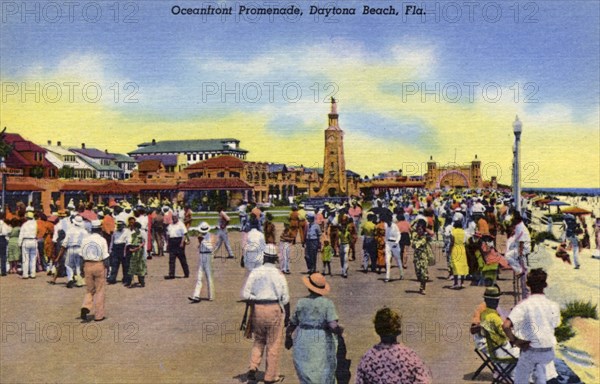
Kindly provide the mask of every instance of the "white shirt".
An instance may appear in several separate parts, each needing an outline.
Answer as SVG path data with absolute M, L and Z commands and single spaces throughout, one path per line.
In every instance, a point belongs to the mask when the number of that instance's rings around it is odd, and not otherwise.
M 129 217 L 134 217 L 133 212 L 127 213 L 124 211 L 120 212 L 115 218 L 115 222 L 120 221 L 122 221 L 126 223 L 127 225 Z
M 556 339 L 554 335 L 554 330 L 560 323 L 560 308 L 558 304 L 550 300 L 544 294 L 532 294 L 530 297 L 517 304 L 510 313 L 509 318 L 513 324 L 514 331 L 515 335 L 521 339 L 531 341 L 530 346 L 534 348 L 546 348 L 553 347 L 556 343 Z
M 140 215 L 140 216 L 136 218 L 136 220 L 141 226 L 141 230 L 146 231 L 147 231 L 148 227 L 148 216 L 146 215 Z
M 444 233 L 443 235 L 447 237 L 451 236 L 452 232 L 453 227 L 454 228 L 452 224 L 448 224 L 444 229 Z
M 27 239 L 36 239 L 37 233 L 37 224 L 36 220 L 28 219 L 21 227 L 18 240 L 18 246 L 22 246 L 23 241 Z
M 89 235 L 82 240 L 81 247 L 81 255 L 84 260 L 89 261 L 101 261 L 109 257 L 108 247 L 106 240 L 99 234 L 96 233 Z
M 214 247 L 212 242 L 211 235 L 212 234 L 208 233 L 203 236 L 203 239 L 199 246 L 199 253 L 203 254 L 212 253 Z
M 477 202 L 473 205 L 472 210 L 472 212 L 475 213 L 484 213 L 485 211 L 485 207 L 481 202 Z
M 465 230 L 465 243 L 473 236 L 475 235 L 476 229 L 477 228 L 475 223 L 476 222 L 472 221 L 467 225 L 467 227 Z
M 178 221 L 177 224 L 169 224 L 167 227 L 167 236 L 170 238 L 177 238 L 182 237 L 187 233 L 187 229 L 183 223 L 182 221 Z
M 116 229 L 114 233 L 113 234 L 112 244 L 126 244 L 126 243 L 131 231 L 127 228 L 123 228 L 121 231 L 117 230 Z
M 400 239 L 400 231 L 398 227 L 394 222 L 391 226 L 386 225 L 386 241 L 391 241 L 397 243 L 399 243 Z
M 74 225 L 72 225 L 67 232 L 65 240 L 63 242 L 63 247 L 80 247 L 84 239 L 88 234 L 85 228 Z
M 58 234 L 60 230 L 64 230 L 66 236 L 66 234 L 69 229 L 71 225 L 71 221 L 70 221 L 69 217 L 64 217 L 59 221 L 57 225 L 55 225 L 54 230 L 52 241 L 55 243 L 58 241 Z
M 278 300 L 281 306 L 289 303 L 289 294 L 287 282 L 284 276 L 273 263 L 267 263 L 252 270 L 249 275 L 242 292 L 243 299 L 248 300 Z
M 517 247 L 520 242 L 524 242 L 524 247 L 523 252 L 526 254 L 530 253 L 531 249 L 531 239 L 530 234 L 524 223 L 520 222 L 515 228 L 514 236 Z
M 8 238 L 8 236 L 10 233 L 12 229 L 11 226 L 7 225 L 3 220 L 0 220 L 0 236 L 4 236 Z

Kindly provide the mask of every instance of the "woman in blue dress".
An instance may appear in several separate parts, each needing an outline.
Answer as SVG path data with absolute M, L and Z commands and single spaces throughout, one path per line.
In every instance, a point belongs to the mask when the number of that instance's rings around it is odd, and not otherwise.
M 286 332 L 286 349 L 294 347 L 293 354 L 294 365 L 301 384 L 331 384 L 335 383 L 337 343 L 337 335 L 343 334 L 343 328 L 338 323 L 338 316 L 332 301 L 324 296 L 329 293 L 330 287 L 321 273 L 314 273 L 309 276 L 303 277 L 303 282 L 310 292 L 309 296 L 299 300 L 292 316 Z

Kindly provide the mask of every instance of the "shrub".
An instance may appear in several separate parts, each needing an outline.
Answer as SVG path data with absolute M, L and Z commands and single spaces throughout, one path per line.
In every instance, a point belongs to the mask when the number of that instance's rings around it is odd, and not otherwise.
M 572 301 L 574 302 L 569 302 L 564 310 L 561 310 L 561 315 L 567 318 L 579 317 L 586 318 L 598 319 L 597 305 L 593 305 L 590 301 L 586 302 L 580 301 Z
M 570 323 L 570 319 L 576 317 L 598 319 L 597 305 L 593 305 L 590 301 L 586 302 L 580 301 L 573 301 L 568 303 L 565 308 L 561 310 L 561 325 L 555 329 L 555 336 L 558 342 L 562 342 L 572 338 L 575 334 Z
M 534 241 L 539 244 L 540 243 L 544 242 L 546 240 L 550 240 L 555 241 L 557 240 L 553 234 L 549 232 L 544 231 L 536 233 L 533 237 Z

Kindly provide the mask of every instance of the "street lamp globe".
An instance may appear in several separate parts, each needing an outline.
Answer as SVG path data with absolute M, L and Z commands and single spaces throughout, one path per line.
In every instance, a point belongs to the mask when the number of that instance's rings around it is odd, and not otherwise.
M 517 115 L 514 122 L 513 123 L 513 131 L 516 137 L 520 136 L 520 135 L 522 131 L 522 122 L 519 120 L 518 115 Z

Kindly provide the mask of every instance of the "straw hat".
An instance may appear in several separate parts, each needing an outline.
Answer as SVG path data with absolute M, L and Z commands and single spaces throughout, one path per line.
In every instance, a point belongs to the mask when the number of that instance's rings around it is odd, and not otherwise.
M 199 225 L 198 230 L 201 234 L 205 234 L 209 232 L 210 231 L 210 227 L 208 223 L 204 222 L 203 222 Z
M 78 215 L 73 219 L 73 223 L 75 226 L 82 227 L 84 226 L 84 222 L 82 217 Z
M 304 284 L 310 291 L 320 295 L 326 295 L 330 292 L 330 287 L 325 278 L 321 273 L 314 273 L 309 276 L 304 276 L 302 279 Z

